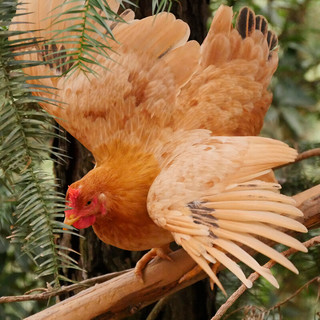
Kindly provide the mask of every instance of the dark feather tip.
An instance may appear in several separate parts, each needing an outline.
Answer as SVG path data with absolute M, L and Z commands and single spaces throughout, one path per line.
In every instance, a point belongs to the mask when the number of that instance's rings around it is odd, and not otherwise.
M 254 31 L 255 27 L 255 15 L 253 11 L 249 8 L 247 7 L 243 7 L 240 11 L 237 19 L 236 28 L 242 38 L 246 38 L 247 37 Z
M 268 30 L 268 23 L 267 21 L 263 16 L 259 15 L 257 16 L 256 17 L 256 27 L 255 25 L 256 30 L 260 30 L 264 35 L 266 35 Z
M 270 31 L 268 31 L 267 38 L 267 40 L 269 48 L 270 51 L 274 49 L 278 44 L 278 39 L 274 32 Z

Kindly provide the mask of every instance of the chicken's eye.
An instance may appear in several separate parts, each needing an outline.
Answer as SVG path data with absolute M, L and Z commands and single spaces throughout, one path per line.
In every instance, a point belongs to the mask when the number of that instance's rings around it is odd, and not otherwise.
M 86 206 L 89 206 L 90 205 L 92 201 L 90 199 L 86 204 Z

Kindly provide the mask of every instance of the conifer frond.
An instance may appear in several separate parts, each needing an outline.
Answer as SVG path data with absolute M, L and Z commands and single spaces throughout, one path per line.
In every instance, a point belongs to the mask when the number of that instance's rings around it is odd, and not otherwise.
M 170 12 L 172 7 L 172 5 L 174 0 L 152 0 L 152 14 L 156 14 L 161 12 L 166 11 Z
M 52 19 L 52 32 L 50 37 L 44 45 L 49 49 L 46 53 L 58 70 L 62 71 L 64 75 L 70 75 L 75 71 L 80 70 L 85 73 L 96 73 L 91 66 L 98 65 L 103 68 L 100 57 L 109 58 L 109 53 L 112 49 L 111 42 L 116 40 L 112 32 L 113 26 L 118 23 L 127 23 L 124 19 L 110 8 L 107 0 L 87 0 L 83 1 L 75 0 L 70 0 L 57 7 L 53 10 L 50 19 Z M 117 1 L 122 5 L 125 3 L 135 5 L 129 0 Z M 54 48 L 57 52 L 50 53 L 50 48 Z M 72 22 L 71 26 L 68 22 Z
M 36 104 L 40 99 L 48 103 L 55 101 L 53 99 L 33 96 L 31 92 L 35 90 L 46 91 L 55 89 L 40 85 L 31 85 L 28 81 L 34 81 L 46 76 L 28 76 L 24 74 L 23 69 L 31 65 L 36 65 L 44 62 L 22 60 L 18 61 L 14 58 L 22 54 L 20 49 L 25 47 L 26 39 L 20 40 L 10 38 L 18 33 L 14 31 L 8 31 L 8 26 L 16 10 L 16 1 L 0 2 L 0 13 L 2 26 L 0 32 L 0 101 L 1 105 L 0 114 L 0 181 L 8 191 L 8 195 L 15 206 L 15 211 L 13 215 L 13 231 L 10 240 L 21 246 L 22 250 L 34 260 L 38 267 L 39 276 L 53 276 L 53 284 L 58 285 L 60 280 L 65 280 L 61 272 L 61 268 L 73 268 L 80 269 L 76 262 L 62 252 L 57 240 L 59 233 L 73 233 L 72 228 L 63 231 L 64 224 L 58 220 L 65 209 L 64 196 L 56 191 L 56 186 L 51 175 L 40 167 L 44 160 L 52 161 L 51 156 L 53 152 L 60 162 L 63 156 L 59 149 L 53 150 L 50 146 L 50 139 L 54 138 L 57 134 L 53 132 L 52 117 L 42 110 L 38 108 Z M 35 39 L 30 35 L 27 40 L 31 48 L 41 40 Z

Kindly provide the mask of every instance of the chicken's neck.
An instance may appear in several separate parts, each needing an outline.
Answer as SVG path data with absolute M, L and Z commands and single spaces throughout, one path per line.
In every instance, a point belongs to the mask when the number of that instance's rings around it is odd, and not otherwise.
M 160 171 L 159 164 L 152 154 L 149 154 L 144 152 L 136 146 L 122 145 L 111 151 L 99 168 L 105 179 L 102 183 L 103 187 L 110 202 L 110 208 L 108 204 L 108 208 L 111 216 L 120 212 L 124 215 L 132 217 L 138 213 L 136 212 L 146 212 L 146 200 L 149 189 L 153 181 Z
M 92 170 L 95 172 L 95 186 L 99 189 L 99 193 L 105 193 L 107 214 L 98 216 L 96 222 L 93 226 L 96 233 L 101 240 L 107 243 L 129 250 L 141 250 L 162 245 L 162 242 L 166 243 L 170 242 L 171 236 L 167 234 L 168 232 L 156 226 L 149 216 L 147 210 L 146 204 L 148 192 L 152 183 L 160 170 L 159 164 L 153 155 L 145 152 L 137 146 L 132 146 L 118 143 L 114 146 L 108 146 L 108 152 L 106 158 L 99 166 Z

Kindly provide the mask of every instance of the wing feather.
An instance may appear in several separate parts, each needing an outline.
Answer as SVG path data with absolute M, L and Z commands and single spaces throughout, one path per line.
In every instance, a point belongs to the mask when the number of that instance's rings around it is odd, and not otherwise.
M 47 111 L 57 117 L 57 121 L 86 147 L 93 152 L 98 164 L 103 161 L 108 150 L 107 144 L 111 141 L 126 140 L 131 144 L 143 143 L 149 147 L 159 136 L 159 132 L 167 128 L 171 130 L 205 128 L 212 130 L 216 134 L 241 135 L 256 134 L 261 126 L 263 116 L 270 102 L 271 96 L 266 89 L 277 64 L 276 39 L 275 35 L 267 31 L 267 21 L 261 16 L 255 17 L 253 12 L 247 8 L 241 10 L 236 28 L 232 27 L 232 9 L 222 5 L 217 12 L 207 37 L 201 47 L 201 56 L 199 45 L 193 41 L 187 42 L 190 33 L 188 25 L 167 12 L 140 20 L 133 20 L 133 13 L 126 11 L 121 16 L 130 23 L 109 24 L 117 41 L 110 40 L 112 50 L 108 51 L 110 59 L 101 59 L 101 63 L 108 71 L 100 73 L 98 78 L 75 73 L 67 79 L 63 77 L 59 80 L 53 76 L 46 85 L 56 86 L 60 89 L 57 98 L 64 105 L 56 106 L 46 104 L 42 105 Z M 28 22 L 42 29 L 40 36 L 49 37 L 59 26 L 52 25 L 53 18 L 41 19 L 50 16 L 50 12 L 55 6 L 57 15 L 74 3 L 62 1 L 34 1 L 25 5 L 28 11 L 35 11 L 27 16 Z M 58 66 L 41 66 L 30 69 L 31 74 L 48 74 L 57 75 L 61 73 Z M 60 49 L 59 45 L 52 44 L 49 51 L 54 53 Z M 114 11 L 118 8 L 117 0 L 108 3 Z M 73 20 L 63 19 L 62 24 L 72 24 Z M 44 56 L 34 56 L 33 59 L 43 60 Z M 73 34 L 60 34 L 68 39 Z M 81 14 L 75 14 L 74 19 L 81 18 Z M 23 24 L 17 24 L 16 28 L 22 28 Z M 252 179 L 259 176 L 253 174 Z
M 249 247 L 254 249 L 268 257 L 274 260 L 288 269 L 297 274 L 298 274 L 297 268 L 293 265 L 291 261 L 286 258 L 277 251 L 251 235 L 243 233 L 234 232 L 227 230 L 219 229 L 219 228 L 215 230 L 216 237 L 227 239 L 241 243 Z
M 190 32 L 188 25 L 181 20 L 176 19 L 171 13 L 163 13 L 140 20 L 133 20 L 133 13 L 125 11 L 121 17 L 129 23 L 119 23 L 111 25 L 116 41 L 109 40 L 112 48 L 108 52 L 110 60 L 99 56 L 99 62 L 104 66 L 105 70 L 96 64 L 91 68 L 98 73 L 98 77 L 77 72 L 68 77 L 54 78 L 48 79 L 47 86 L 57 86 L 59 90 L 56 99 L 64 103 L 60 105 L 41 104 L 43 108 L 56 117 L 57 121 L 71 134 L 93 153 L 99 165 L 108 155 L 108 143 L 121 140 L 125 137 L 128 143 L 136 144 L 142 141 L 147 145 L 154 139 L 159 136 L 159 132 L 170 125 L 172 114 L 180 87 L 186 83 L 197 68 L 199 62 L 200 46 L 195 41 L 187 42 Z M 35 11 L 27 17 L 30 31 L 33 27 L 44 29 L 35 34 L 45 38 L 51 37 L 57 29 L 71 26 L 77 19 L 81 19 L 81 14 L 75 13 L 70 20 L 65 19 L 57 25 L 52 24 L 56 15 L 76 5 L 72 2 L 58 1 L 38 1 L 34 0 L 24 4 L 26 11 Z M 50 75 L 55 76 L 61 74 L 57 66 L 42 66 L 25 70 L 32 75 Z M 59 43 L 48 50 L 54 54 L 61 49 Z M 43 61 L 45 56 L 34 54 L 31 59 Z M 74 35 L 69 33 L 59 35 L 67 40 Z M 112 9 L 117 9 L 117 0 L 110 3 Z M 25 28 L 24 24 L 14 24 L 17 29 Z M 73 49 L 72 45 L 65 48 L 67 52 Z M 24 55 L 20 58 L 29 58 Z M 18 17 L 16 22 L 21 22 Z M 56 8 L 52 14 L 52 8 Z M 94 37 L 99 35 L 89 35 Z
M 246 223 L 231 221 L 227 221 L 220 219 L 217 223 L 219 228 L 244 233 L 251 234 L 255 234 L 259 236 L 267 238 L 279 243 L 286 245 L 295 249 L 303 252 L 307 252 L 306 248 L 296 239 L 270 226 L 259 223 L 250 223 L 246 222 Z
M 248 288 L 252 288 L 252 282 L 246 278 L 246 277 L 242 270 L 237 263 L 236 263 L 223 252 L 220 250 L 213 247 L 205 247 L 209 254 L 210 254 L 214 257 L 227 268 L 239 278 Z
M 280 185 L 276 183 L 259 180 L 265 172 L 283 163 L 293 161 L 297 152 L 281 142 L 259 137 L 208 137 L 208 133 L 202 132 L 203 139 L 191 140 L 189 145 L 185 144 L 184 149 L 180 148 L 178 154 L 172 151 L 172 160 L 168 162 L 154 182 L 149 192 L 148 199 L 148 210 L 151 217 L 158 225 L 172 232 L 175 241 L 180 244 L 210 277 L 213 281 L 217 280 L 210 266 L 217 261 L 223 264 L 241 280 L 246 286 L 251 287 L 251 282 L 247 280 L 239 267 L 234 260 L 240 260 L 267 279 L 273 286 L 278 287 L 278 283 L 269 270 L 259 265 L 257 261 L 242 248 L 243 245 L 250 247 L 276 261 L 293 272 L 297 273 L 295 266 L 286 258 L 270 246 L 264 243 L 262 239 L 267 239 L 283 244 L 301 251 L 306 252 L 306 248 L 295 238 L 285 233 L 285 229 L 301 232 L 307 232 L 306 228 L 299 222 L 294 219 L 302 215 L 301 211 L 297 208 L 293 199 L 279 193 Z M 264 157 L 260 156 L 260 150 L 264 150 Z
M 222 291 L 225 295 L 227 295 L 221 283 L 215 274 L 209 266 L 206 259 L 203 257 L 199 255 L 193 253 L 192 250 L 188 249 L 191 247 L 185 246 L 184 245 L 184 239 L 181 244 L 186 250 L 193 260 L 207 273 L 214 282 Z
M 279 210 L 278 214 L 273 212 L 271 209 L 269 213 L 267 208 L 263 208 L 267 211 L 247 211 L 243 206 L 242 208 L 242 203 L 239 202 L 239 206 L 232 210 L 215 210 L 214 215 L 217 219 L 246 222 L 249 221 L 249 222 L 254 221 L 259 221 L 279 226 L 280 227 L 287 228 L 299 232 L 304 232 L 307 230 L 299 222 L 290 218 L 281 215 L 282 212 Z M 243 210 L 235 209 L 240 207 Z
M 214 242 L 214 243 L 227 252 L 231 254 L 238 259 L 250 267 L 255 271 L 257 272 L 265 278 L 273 285 L 278 288 L 279 288 L 279 286 L 275 278 L 271 274 L 269 269 L 262 267 L 255 259 L 239 246 L 233 242 L 228 240 L 218 238 Z

